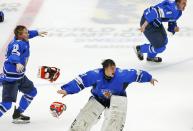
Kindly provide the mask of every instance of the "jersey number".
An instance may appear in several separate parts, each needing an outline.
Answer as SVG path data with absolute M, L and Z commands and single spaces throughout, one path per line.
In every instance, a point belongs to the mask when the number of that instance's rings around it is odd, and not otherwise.
M 14 54 L 20 56 L 19 47 L 19 45 L 18 44 L 14 44 L 13 47 L 12 54 Z

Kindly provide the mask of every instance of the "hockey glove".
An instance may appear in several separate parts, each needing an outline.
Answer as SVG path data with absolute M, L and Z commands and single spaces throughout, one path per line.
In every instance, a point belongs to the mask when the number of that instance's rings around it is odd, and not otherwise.
M 59 69 L 55 67 L 41 66 L 39 69 L 38 73 L 38 77 L 44 79 L 49 80 L 51 82 L 56 81 L 60 75 L 60 69 Z

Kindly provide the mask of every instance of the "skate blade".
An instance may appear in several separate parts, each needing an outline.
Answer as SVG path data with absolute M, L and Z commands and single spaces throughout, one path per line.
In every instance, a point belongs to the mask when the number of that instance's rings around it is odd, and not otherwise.
M 30 123 L 30 120 L 24 120 L 16 119 L 12 121 L 12 123 L 17 124 L 26 124 Z

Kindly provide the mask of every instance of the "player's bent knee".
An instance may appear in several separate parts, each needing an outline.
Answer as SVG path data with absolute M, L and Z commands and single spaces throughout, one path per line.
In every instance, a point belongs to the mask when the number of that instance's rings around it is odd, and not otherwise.
M 37 89 L 34 87 L 31 92 L 26 95 L 28 95 L 32 97 L 35 97 L 37 94 Z
M 161 52 L 165 51 L 166 47 L 164 46 L 165 47 L 158 48 L 154 50 L 158 53 L 163 53 Z

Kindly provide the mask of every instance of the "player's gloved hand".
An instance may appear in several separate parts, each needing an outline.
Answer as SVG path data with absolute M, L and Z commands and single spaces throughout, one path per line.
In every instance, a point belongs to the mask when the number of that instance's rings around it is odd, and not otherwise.
M 143 33 L 145 30 L 145 28 L 144 27 L 140 27 L 139 30 L 139 31 Z
M 157 83 L 158 81 L 156 79 L 152 78 L 153 79 L 149 82 L 154 86 L 156 81 Z
M 60 69 L 59 69 L 55 67 L 41 66 L 39 69 L 38 73 L 38 77 L 40 78 L 50 80 L 48 81 L 53 82 L 57 80 L 60 75 Z
M 179 32 L 179 30 L 180 30 L 178 26 L 177 25 L 174 29 L 175 32 Z
M 145 30 L 148 24 L 148 22 L 146 20 L 143 25 L 139 28 L 139 32 L 140 31 L 143 33 Z
M 173 34 L 176 34 L 174 33 L 179 32 L 179 27 L 178 27 L 176 22 L 168 22 L 168 29 L 167 30 Z
M 47 34 L 48 33 L 44 31 L 42 32 L 38 32 L 38 35 L 42 37 L 45 37 Z
M 25 67 L 21 64 L 20 63 L 16 64 L 16 71 L 20 73 L 23 72 L 24 68 Z
M 62 98 L 66 96 L 67 94 L 68 93 L 64 90 L 58 90 L 57 93 L 62 95 Z

